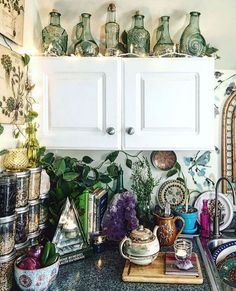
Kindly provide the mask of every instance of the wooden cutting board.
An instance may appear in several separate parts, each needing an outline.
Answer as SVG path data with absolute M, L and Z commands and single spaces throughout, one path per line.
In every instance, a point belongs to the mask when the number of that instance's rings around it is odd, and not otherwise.
M 126 261 L 122 276 L 123 281 L 130 282 L 142 282 L 157 283 L 180 284 L 203 284 L 203 278 L 201 269 L 198 257 L 196 254 L 198 271 L 198 276 L 194 276 L 186 275 L 188 276 L 178 275 L 165 275 L 165 253 L 160 252 L 157 258 L 150 265 L 144 266 L 136 265 L 127 260 Z

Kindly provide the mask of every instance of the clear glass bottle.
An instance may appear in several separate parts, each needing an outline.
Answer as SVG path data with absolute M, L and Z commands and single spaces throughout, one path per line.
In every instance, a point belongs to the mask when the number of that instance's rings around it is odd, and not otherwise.
M 39 143 L 36 137 L 36 133 L 37 129 L 36 127 L 36 123 L 34 123 L 30 122 L 26 130 L 28 137 L 26 141 L 25 147 L 27 148 L 28 164 L 29 167 L 37 167 L 38 165 L 38 157 L 39 147 L 40 149 Z
M 110 4 L 108 7 L 108 20 L 106 24 L 105 25 L 105 38 L 106 50 L 105 55 L 108 56 L 114 56 L 118 55 L 119 51 L 118 47 L 119 43 L 119 33 L 120 29 L 119 25 L 116 21 L 116 8 L 115 4 Z
M 81 13 L 82 21 L 83 22 L 78 23 L 76 27 L 76 31 L 77 43 L 75 44 L 74 53 L 76 56 L 89 57 L 93 57 L 97 56 L 99 52 L 99 48 L 93 37 L 91 33 L 90 24 L 90 19 L 91 15 L 88 13 L 83 13 L 82 15 Z
M 64 28 L 61 27 L 60 22 L 60 18 L 61 14 L 56 10 L 54 8 L 50 14 L 50 24 L 43 29 L 42 31 L 43 51 L 46 55 L 57 56 L 61 56 L 66 54 L 67 50 L 68 35 Z
M 148 31 L 144 28 L 144 16 L 139 14 L 139 12 L 138 11 L 134 17 L 134 28 L 128 31 L 127 38 L 128 48 L 128 52 L 136 54 L 140 56 L 148 56 L 150 52 L 150 35 Z
M 207 238 L 210 236 L 210 216 L 208 208 L 208 200 L 204 199 L 202 209 L 200 215 L 200 223 L 201 229 L 200 233 L 202 237 Z
M 171 39 L 169 31 L 169 16 L 163 16 L 159 19 L 161 19 L 161 24 L 157 32 L 157 35 L 160 31 L 160 36 L 156 44 L 153 49 L 153 55 L 156 56 L 162 55 L 166 53 L 170 53 L 173 52 L 173 48 L 174 44 L 172 40 Z
M 181 37 L 180 42 L 180 52 L 183 53 L 194 56 L 204 56 L 206 51 L 206 42 L 203 36 L 201 35 L 199 27 L 199 21 L 200 13 L 195 11 L 190 13 L 190 22 L 189 24 L 185 29 Z

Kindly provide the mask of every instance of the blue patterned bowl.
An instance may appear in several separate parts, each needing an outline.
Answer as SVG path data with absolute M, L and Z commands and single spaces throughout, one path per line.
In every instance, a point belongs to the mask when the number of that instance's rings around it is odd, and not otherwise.
M 15 261 L 14 270 L 15 280 L 17 284 L 21 290 L 30 291 L 43 291 L 48 289 L 56 278 L 59 268 L 59 259 L 53 264 L 49 266 L 42 268 L 34 270 L 24 270 L 20 269 L 17 265 L 22 259 L 25 256 L 21 256 Z

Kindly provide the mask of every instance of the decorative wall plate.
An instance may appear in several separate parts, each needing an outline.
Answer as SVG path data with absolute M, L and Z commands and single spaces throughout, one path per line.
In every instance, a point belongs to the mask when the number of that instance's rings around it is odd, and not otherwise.
M 223 244 L 214 251 L 212 257 L 215 264 L 217 264 L 221 261 L 227 256 L 232 253 L 235 252 L 236 246 L 236 241 L 232 241 Z
M 226 194 L 218 193 L 219 195 L 218 206 L 220 214 L 220 231 L 221 231 L 228 227 L 230 224 L 233 218 L 233 206 L 231 202 L 225 195 Z M 208 201 L 208 207 L 211 217 L 211 221 L 212 221 L 211 225 L 211 229 L 213 229 L 213 219 L 215 211 L 215 192 L 210 191 L 206 191 L 201 194 L 196 200 L 194 204 L 194 207 L 198 209 L 198 221 L 200 224 L 200 215 L 202 207 L 202 203 L 203 199 L 207 199 Z
M 177 180 L 169 180 L 165 182 L 164 182 L 159 189 L 158 195 L 158 199 L 161 206 L 164 207 L 165 203 L 168 202 L 172 208 L 173 207 L 183 204 L 184 204 L 186 196 L 186 189 L 185 184 Z
M 152 165 L 156 168 L 166 171 L 171 169 L 175 164 L 177 159 L 176 155 L 174 151 L 153 151 L 151 155 L 151 159 Z
M 224 282 L 232 287 L 236 287 L 236 260 L 235 258 L 231 258 L 231 259 L 226 260 L 222 266 L 220 267 L 219 272 L 220 277 L 224 279 L 223 280 Z

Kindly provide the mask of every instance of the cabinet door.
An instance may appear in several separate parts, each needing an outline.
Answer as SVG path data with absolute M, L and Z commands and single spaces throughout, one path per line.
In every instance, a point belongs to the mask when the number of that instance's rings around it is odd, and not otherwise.
M 50 57 L 34 57 L 31 63 L 31 73 L 36 84 L 36 88 L 34 93 L 39 100 L 40 109 L 39 120 L 40 125 L 39 132 L 40 143 L 51 149 L 116 149 L 120 147 L 120 60 L 113 58 L 87 58 L 65 57 L 56 58 Z
M 210 58 L 161 58 L 157 59 L 151 58 L 150 59 L 124 59 L 124 116 L 123 147 L 126 149 L 134 149 L 153 150 L 158 149 L 177 150 L 208 149 L 213 148 L 214 142 L 214 107 L 213 100 L 214 60 Z

